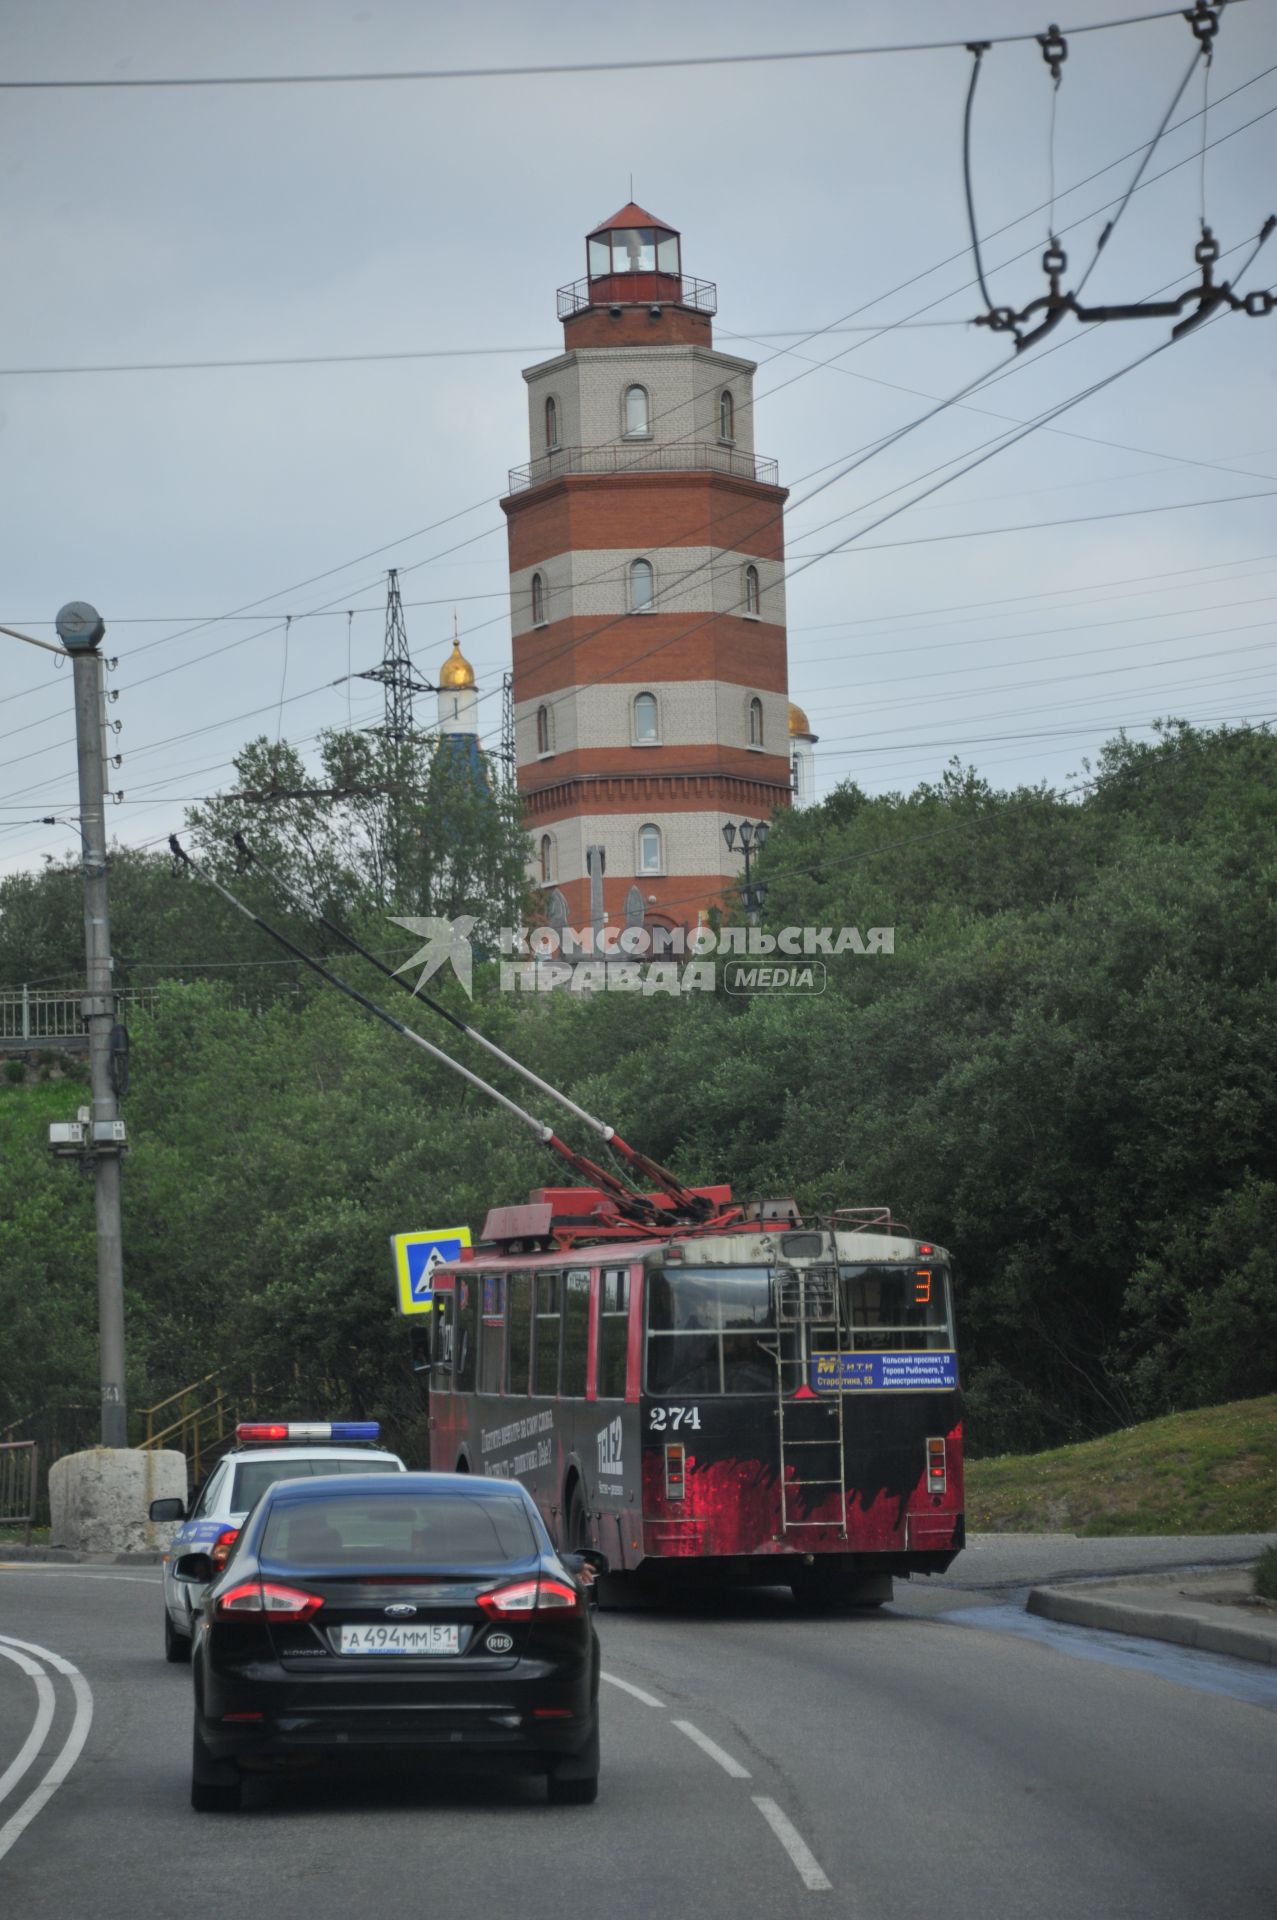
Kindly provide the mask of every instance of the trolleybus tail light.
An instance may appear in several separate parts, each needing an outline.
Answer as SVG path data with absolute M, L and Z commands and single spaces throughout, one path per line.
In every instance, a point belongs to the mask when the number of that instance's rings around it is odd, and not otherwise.
M 935 1251 L 934 1245 L 930 1243 L 921 1242 L 917 1244 L 917 1251 L 920 1256 L 932 1256 Z
M 947 1474 L 945 1441 L 943 1437 L 929 1437 L 926 1442 L 927 1460 L 927 1484 L 928 1492 L 934 1494 L 943 1494 L 947 1488 Z
M 220 1574 L 225 1568 L 238 1536 L 239 1528 L 231 1528 L 220 1531 L 213 1543 L 210 1555 L 215 1572 Z
M 322 1443 L 331 1442 L 377 1442 L 381 1435 L 379 1422 L 363 1421 L 340 1422 L 277 1422 L 239 1423 L 236 1428 L 236 1441 L 242 1445 L 302 1442 Z
M 570 1611 L 579 1608 L 580 1596 L 576 1588 L 553 1578 L 524 1580 L 476 1596 L 478 1608 L 490 1618 L 497 1619 L 543 1611 Z
M 686 1451 L 683 1443 L 667 1443 L 665 1447 L 665 1489 L 667 1498 L 680 1501 L 685 1495 L 685 1479 Z
M 218 1618 L 240 1618 L 246 1616 L 269 1616 L 300 1621 L 309 1620 L 325 1604 L 321 1596 L 274 1582 L 251 1581 L 235 1586 L 217 1599 L 215 1613 Z

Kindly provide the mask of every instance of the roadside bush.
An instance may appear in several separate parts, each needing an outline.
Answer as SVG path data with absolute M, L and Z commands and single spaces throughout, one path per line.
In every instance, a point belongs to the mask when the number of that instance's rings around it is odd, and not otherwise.
M 11 1085 L 23 1084 L 27 1071 L 24 1064 L 21 1060 L 11 1059 L 4 1062 L 4 1078 Z

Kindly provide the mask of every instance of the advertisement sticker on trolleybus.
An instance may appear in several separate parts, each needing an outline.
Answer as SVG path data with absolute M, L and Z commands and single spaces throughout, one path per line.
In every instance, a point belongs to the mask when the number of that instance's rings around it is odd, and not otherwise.
M 889 1391 L 957 1388 L 957 1355 L 952 1351 L 897 1351 L 824 1354 L 811 1359 L 811 1387 L 816 1390 L 866 1390 Z
M 596 1438 L 598 1460 L 597 1467 L 601 1481 L 604 1476 L 619 1478 L 624 1472 L 622 1455 L 623 1443 L 623 1422 L 619 1416 L 598 1432 Z

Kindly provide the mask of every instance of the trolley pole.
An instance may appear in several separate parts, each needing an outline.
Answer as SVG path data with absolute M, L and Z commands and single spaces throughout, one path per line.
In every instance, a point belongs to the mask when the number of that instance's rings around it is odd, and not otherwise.
M 104 793 L 105 786 L 103 664 L 98 649 L 106 631 L 100 615 L 87 603 L 71 602 L 58 613 L 55 627 L 73 663 L 83 876 L 87 991 L 81 1007 L 88 1027 L 92 1105 L 88 1144 L 95 1183 L 102 1445 L 122 1449 L 127 1443 L 120 1159 L 124 1141 L 110 1055 L 115 1012 L 108 903 Z

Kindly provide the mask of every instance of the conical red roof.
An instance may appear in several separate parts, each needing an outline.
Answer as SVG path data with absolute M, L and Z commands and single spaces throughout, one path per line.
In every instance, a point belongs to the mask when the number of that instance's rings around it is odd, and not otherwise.
M 587 237 L 591 238 L 603 232 L 620 228 L 645 227 L 657 227 L 669 232 L 678 232 L 668 223 L 659 219 L 631 201 L 609 218 L 600 223 Z

